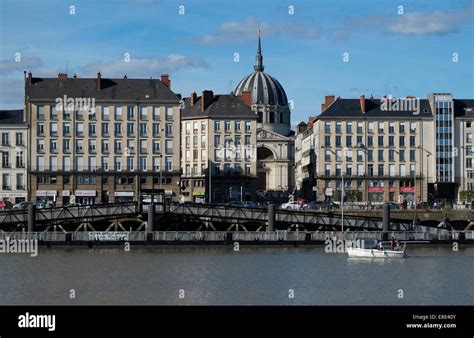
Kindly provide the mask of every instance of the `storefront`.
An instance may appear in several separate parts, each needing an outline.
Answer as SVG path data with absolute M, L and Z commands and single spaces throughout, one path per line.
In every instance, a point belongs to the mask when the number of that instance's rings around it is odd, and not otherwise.
M 115 203 L 126 202 L 134 201 L 133 200 L 134 196 L 134 192 L 128 191 L 116 191 L 114 194 L 115 199 Z
M 37 190 L 36 193 L 36 202 L 40 204 L 44 204 L 41 206 L 45 207 L 56 206 L 56 201 L 58 194 L 56 190 Z
M 61 200 L 62 204 L 60 205 L 65 206 L 69 204 L 70 204 L 70 197 L 71 195 L 70 190 L 64 190 L 60 191 Z M 58 205 L 59 207 L 59 203 L 58 201 Z
M 406 201 L 409 204 L 414 202 L 415 198 L 415 188 L 413 187 L 401 187 L 400 190 L 399 199 L 399 203 L 402 203 Z
M 16 204 L 22 202 L 22 201 L 26 201 L 27 197 L 27 193 L 26 192 L 22 193 L 5 191 L 1 191 L 3 192 L 0 192 L 0 200 L 6 200 L 12 203 L 12 204 Z
M 95 204 L 95 200 L 97 194 L 95 190 L 77 190 L 76 189 L 74 198 L 75 202 L 84 205 L 91 205 Z
M 194 191 L 193 194 L 193 202 L 196 203 L 203 203 L 203 205 L 206 201 L 206 193 L 204 192 L 200 192 Z
M 384 201 L 384 188 L 382 187 L 369 187 L 368 189 L 369 197 L 369 201 L 372 203 L 379 203 Z

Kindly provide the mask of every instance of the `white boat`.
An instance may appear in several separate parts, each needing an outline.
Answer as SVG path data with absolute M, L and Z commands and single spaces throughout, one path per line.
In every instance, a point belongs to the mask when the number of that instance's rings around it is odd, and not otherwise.
M 366 239 L 364 240 L 358 240 L 355 246 L 347 248 L 348 257 L 369 258 L 402 258 L 406 257 L 405 251 L 405 247 L 399 250 L 387 250 L 378 248 L 378 241 L 373 239 Z
M 407 255 L 405 255 L 405 250 L 396 251 L 394 250 L 383 250 L 373 249 L 353 248 L 348 248 L 347 251 L 349 257 L 370 258 L 403 258 Z

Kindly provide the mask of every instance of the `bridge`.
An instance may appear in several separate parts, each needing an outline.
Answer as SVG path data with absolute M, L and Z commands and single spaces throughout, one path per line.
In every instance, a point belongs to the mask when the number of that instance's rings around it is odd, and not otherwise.
M 255 231 L 260 231 L 270 228 L 276 230 L 334 231 L 342 228 L 353 231 L 366 230 L 382 230 L 383 224 L 383 217 L 382 213 L 367 211 L 360 212 L 346 211 L 343 218 L 340 208 L 336 211 L 294 210 L 280 210 L 271 205 L 266 209 L 252 208 L 244 208 L 216 205 L 168 203 L 154 205 L 155 213 L 150 212 L 148 205 L 142 205 L 136 202 L 38 209 L 32 206 L 22 210 L 10 210 L 0 211 L 0 230 L 7 231 L 15 231 L 27 228 L 28 232 L 39 231 L 49 231 L 58 227 L 63 230 L 93 230 L 122 230 L 127 231 L 131 228 L 135 230 L 145 229 L 164 230 Z M 420 230 L 424 226 L 449 229 L 451 225 L 445 216 L 441 222 L 438 214 L 434 216 L 430 224 L 425 223 L 430 221 L 425 212 L 424 221 L 414 221 L 417 214 L 412 212 L 400 214 L 392 211 L 390 219 L 389 230 L 394 231 L 411 231 Z M 464 219 L 457 230 L 468 230 L 473 224 L 473 211 L 463 215 Z

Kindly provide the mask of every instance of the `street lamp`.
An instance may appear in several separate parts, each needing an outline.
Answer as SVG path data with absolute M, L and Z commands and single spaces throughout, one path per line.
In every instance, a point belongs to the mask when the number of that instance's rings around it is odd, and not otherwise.
M 366 182 L 367 204 L 367 208 L 368 210 L 369 194 L 369 184 L 368 165 L 368 148 L 364 143 L 360 142 L 357 145 L 357 149 L 362 149 L 360 150 L 364 151 L 365 167 Z

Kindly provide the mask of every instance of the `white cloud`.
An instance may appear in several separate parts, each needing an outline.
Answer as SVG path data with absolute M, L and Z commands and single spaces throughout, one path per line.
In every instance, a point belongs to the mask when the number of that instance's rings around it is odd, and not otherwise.
M 262 30 L 262 35 L 267 37 L 288 35 L 292 37 L 304 39 L 315 39 L 318 35 L 315 27 L 300 23 L 263 22 L 259 23 L 256 19 L 250 17 L 243 21 L 233 21 L 222 23 L 215 33 L 203 35 L 197 38 L 197 41 L 202 44 L 230 44 L 241 43 L 251 39 L 255 39 L 258 29 Z
M 143 77 L 147 78 L 151 76 L 155 77 L 160 75 L 163 73 L 169 73 L 188 68 L 207 68 L 207 64 L 203 59 L 176 54 L 171 54 L 163 57 L 145 58 L 131 58 L 130 61 L 120 60 L 102 61 L 88 64 L 81 68 L 82 75 L 87 76 L 94 76 L 99 71 L 106 77 L 123 77 L 126 73 L 128 77 Z
M 472 20 L 474 11 L 472 7 L 461 11 L 443 12 L 421 13 L 407 13 L 403 15 L 400 15 L 388 25 L 388 32 L 412 35 L 420 35 L 435 34 L 439 35 L 452 33 L 458 31 L 461 25 L 468 20 Z
M 55 69 L 44 65 L 44 62 L 40 58 L 34 57 L 21 57 L 18 63 L 14 58 L 8 59 L 0 60 L 0 75 L 15 75 L 20 74 L 24 71 L 31 71 L 36 76 L 55 76 Z

